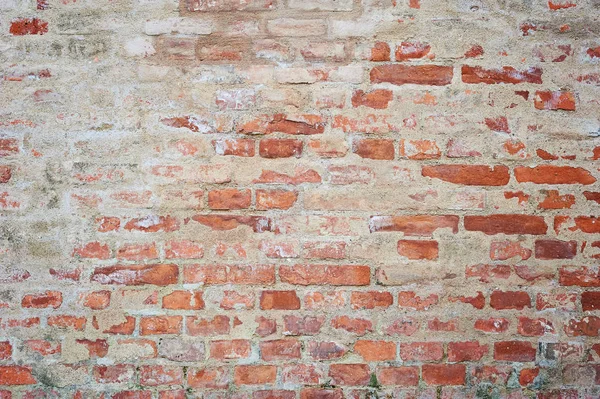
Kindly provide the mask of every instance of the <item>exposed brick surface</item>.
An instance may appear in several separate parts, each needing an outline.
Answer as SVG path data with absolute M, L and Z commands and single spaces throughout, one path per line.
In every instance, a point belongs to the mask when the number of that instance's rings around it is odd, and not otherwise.
M 71 399 L 476 399 L 599 399 L 600 393 L 600 0 L 0 0 L 0 399 L 66 398 Z

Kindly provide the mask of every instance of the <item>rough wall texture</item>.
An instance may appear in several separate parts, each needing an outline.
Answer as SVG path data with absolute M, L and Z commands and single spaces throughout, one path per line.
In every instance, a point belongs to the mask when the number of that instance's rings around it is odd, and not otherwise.
M 599 95 L 600 91 L 600 3 L 596 0 L 180 0 L 1 0 L 0 47 L 0 398 L 208 399 L 471 398 L 600 398 L 600 187 Z

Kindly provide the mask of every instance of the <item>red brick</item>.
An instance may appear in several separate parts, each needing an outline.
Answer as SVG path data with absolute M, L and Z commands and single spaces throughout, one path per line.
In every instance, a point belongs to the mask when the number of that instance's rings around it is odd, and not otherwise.
M 583 193 L 585 198 L 589 201 L 593 201 L 599 204 L 600 204 L 600 192 L 596 192 L 584 191 Z
M 558 190 L 546 190 L 546 196 L 538 205 L 538 209 L 570 209 L 575 203 L 575 196 L 571 194 L 560 195 Z
M 262 366 L 256 365 L 241 365 L 234 368 L 234 382 L 238 385 L 261 385 L 273 383 L 275 382 L 277 368 L 275 366 L 263 365 Z
M 346 243 L 342 241 L 335 241 L 331 242 L 325 241 L 320 242 L 318 241 L 311 241 L 303 243 L 303 257 L 309 259 L 342 259 L 346 257 Z
M 422 160 L 439 159 L 441 156 L 441 151 L 436 142 L 431 140 L 411 140 L 401 139 L 399 147 L 399 158 L 407 158 L 413 160 Z
M 102 218 L 97 218 L 96 221 L 98 224 L 98 231 L 101 232 L 117 231 L 120 227 L 120 219 L 116 217 L 100 217 Z
M 320 183 L 322 179 L 319 173 L 313 169 L 307 169 L 302 167 L 298 167 L 293 175 L 291 175 L 270 170 L 263 170 L 259 178 L 253 181 L 254 183 L 277 184 L 282 184 L 297 185 L 305 183 Z
M 6 360 L 11 358 L 12 354 L 12 346 L 9 341 L 4 341 L 0 342 L 0 360 Z
M 329 370 L 329 376 L 332 380 L 332 384 L 346 386 L 363 386 L 368 384 L 370 380 L 370 373 L 368 365 L 364 364 L 331 364 Z
M 173 390 L 167 390 L 161 391 L 160 390 L 158 399 L 186 399 L 186 391 L 182 389 L 177 389 Z
M 307 135 L 322 134 L 324 131 L 325 123 L 320 115 L 310 115 L 312 114 L 299 115 L 294 117 L 283 114 L 277 114 L 272 116 L 264 115 L 256 119 L 244 123 L 237 129 L 239 133 L 248 134 L 269 134 L 277 132 L 293 135 Z
M 394 321 L 385 329 L 385 333 L 389 335 L 401 335 L 410 336 L 416 333 L 420 328 L 420 322 L 414 318 L 410 317 L 403 317 Z
M 397 246 L 398 253 L 402 256 L 407 258 L 411 260 L 436 260 L 438 257 L 438 241 L 428 241 L 406 240 L 399 240 Z
M 383 385 L 400 386 L 417 386 L 419 381 L 419 368 L 415 366 L 399 366 L 395 367 L 389 366 L 391 367 L 381 367 L 377 369 L 376 375 L 379 383 Z
M 36 380 L 32 374 L 30 367 L 20 366 L 0 366 L 0 385 L 14 386 L 15 385 L 27 385 L 36 384 Z
M 220 284 L 225 284 L 229 283 L 242 285 L 267 284 L 272 284 L 275 280 L 275 270 L 274 265 L 262 265 L 258 264 L 248 265 L 224 265 L 220 264 L 212 265 L 203 265 L 193 264 L 185 267 L 183 274 L 184 282 L 189 283 Z
M 260 316 L 255 318 L 256 323 L 258 324 L 255 330 L 256 334 L 261 337 L 265 337 L 277 332 L 277 322 L 273 319 Z
M 370 79 L 371 83 L 390 83 L 396 85 L 410 84 L 440 86 L 447 85 L 451 83 L 453 76 L 453 69 L 451 66 L 425 65 L 410 66 L 398 64 L 389 64 L 380 66 L 373 68 L 370 73 Z
M 52 308 L 56 309 L 60 307 L 63 301 L 62 297 L 62 293 L 58 291 L 48 291 L 38 294 L 30 294 L 23 297 L 21 302 L 21 306 L 25 308 Z
M 283 333 L 286 335 L 315 335 L 319 333 L 324 322 L 325 318 L 322 316 L 305 316 L 301 317 L 291 315 L 293 316 L 284 316 L 284 329 Z
M 171 334 L 176 334 L 181 333 L 183 316 L 149 316 L 147 317 L 142 317 L 140 321 L 140 331 L 141 335 Z
M 541 336 L 547 334 L 554 334 L 554 329 L 553 324 L 548 320 L 543 318 L 533 319 L 526 317 L 519 317 L 517 330 L 520 335 L 527 336 Z
M 575 96 L 572 92 L 560 91 L 536 91 L 534 99 L 534 105 L 537 110 L 558 110 L 575 111 L 576 107 L 575 102 Z
M 528 167 L 520 166 L 515 168 L 514 171 L 516 180 L 521 183 L 526 182 L 530 182 L 538 184 L 579 184 L 588 185 L 596 182 L 596 178 L 593 177 L 588 170 L 578 167 L 546 165 L 541 165 L 534 167 Z
M 494 360 L 517 362 L 524 362 L 535 361 L 536 353 L 536 348 L 532 343 L 523 341 L 503 341 L 494 343 Z
M 363 158 L 379 160 L 393 160 L 395 152 L 394 147 L 394 141 L 386 139 L 362 139 L 360 140 L 355 140 L 353 144 L 353 152 Z
M 326 265 L 293 265 L 295 266 L 282 265 L 279 269 L 279 275 L 282 282 L 299 285 L 348 285 L 355 286 L 368 285 L 370 282 L 370 266 L 348 265 L 349 266 Z
M 542 235 L 547 232 L 547 226 L 543 217 L 539 216 L 515 214 L 496 214 L 485 216 L 474 216 L 468 215 L 464 217 L 464 223 L 466 231 L 480 231 L 488 235 L 502 234 L 521 234 Z
M 594 311 L 600 309 L 600 291 L 586 291 L 581 293 L 581 297 L 582 311 Z
M 559 269 L 559 279 L 560 285 L 567 286 L 596 287 L 600 287 L 600 270 L 597 268 L 587 267 L 583 266 L 578 268 L 564 266 Z
M 351 298 L 350 298 L 352 309 L 364 309 L 387 308 L 393 304 L 393 298 L 392 294 L 388 292 L 374 291 L 355 291 L 351 293 Z
M 458 227 L 459 217 L 452 215 L 410 215 L 406 216 L 371 216 L 369 226 L 371 232 L 381 232 L 399 231 L 409 236 L 430 236 L 437 230 L 443 228 L 450 228 L 453 233 L 458 233 Z
M 91 292 L 84 297 L 83 302 L 84 306 L 94 310 L 99 310 L 107 308 L 110 304 L 111 291 L 106 290 L 102 290 L 100 291 Z
M 181 367 L 167 366 L 154 365 L 152 366 L 142 366 L 140 370 L 140 384 L 145 386 L 181 385 L 183 381 L 183 371 Z
M 35 18 L 28 19 L 26 18 L 22 18 L 20 19 L 14 20 L 11 22 L 9 30 L 10 34 L 17 36 L 30 35 L 43 35 L 48 32 L 48 22 Z
M 132 334 L 135 329 L 136 319 L 131 316 L 125 316 L 123 322 L 114 324 L 110 326 L 102 331 L 103 333 L 128 335 Z M 85 325 L 85 323 L 82 324 Z
M 111 399 L 152 399 L 152 392 L 148 391 L 121 391 L 116 393 L 111 396 Z
M 223 291 L 223 297 L 220 303 L 221 309 L 229 310 L 238 309 L 253 309 L 254 307 L 255 297 L 253 293 L 247 294 L 248 295 L 241 294 L 236 291 Z
M 308 345 L 307 351 L 310 356 L 316 360 L 328 360 L 337 359 L 343 357 L 347 352 L 346 348 L 342 345 L 338 343 L 334 342 L 322 342 L 310 341 Z
M 577 294 L 573 293 L 566 293 L 550 294 L 538 293 L 536 299 L 536 309 L 539 310 L 553 309 L 557 309 L 565 311 L 571 311 L 576 309 Z
M 479 291 L 476 296 L 449 296 L 448 298 L 450 302 L 460 302 L 468 304 L 472 306 L 477 309 L 483 309 L 485 305 L 485 297 L 482 292 Z
M 485 54 L 483 47 L 479 45 L 473 45 L 471 48 L 464 53 L 464 57 L 467 58 L 476 58 Z
M 485 118 L 484 121 L 485 125 L 491 130 L 497 132 L 507 133 L 511 133 L 508 120 L 504 115 L 499 117 L 491 118 Z M 505 147 L 509 153 L 513 153 L 513 155 L 519 151 L 519 146 L 513 146 L 511 141 L 506 141 Z
M 206 226 L 214 230 L 220 230 L 222 231 L 235 229 L 240 226 L 248 226 L 255 232 L 260 232 L 271 231 L 272 227 L 271 219 L 261 216 L 231 215 L 214 215 L 195 215 L 191 219 Z
M 300 399 L 344 399 L 344 395 L 342 389 L 326 388 L 306 388 L 301 390 L 300 395 Z
M 531 307 L 531 299 L 528 293 L 523 291 L 493 291 L 490 297 L 490 306 L 496 310 L 515 309 L 521 310 L 527 307 Z
M 540 369 L 536 367 L 537 368 L 525 368 L 520 371 L 519 376 L 519 384 L 523 386 L 527 386 L 534 383 L 534 382 L 536 378 L 539 374 Z
M 148 233 L 161 232 L 171 232 L 179 229 L 179 223 L 176 218 L 169 216 L 147 216 L 147 217 L 132 219 L 127 222 L 124 227 L 127 230 L 132 231 L 150 232 Z
M 511 274 L 511 267 L 508 265 L 498 265 L 480 264 L 469 266 L 465 267 L 465 277 L 470 278 L 478 278 L 480 282 L 488 283 L 495 280 L 502 279 L 508 279 Z
M 17 139 L 13 138 L 0 138 L 0 157 L 9 156 L 17 154 L 20 152 L 19 146 L 19 142 Z
M 92 259 L 106 259 L 110 258 L 110 250 L 108 245 L 97 242 L 91 242 L 79 247 L 74 249 L 72 256 L 77 256 L 81 258 Z
M 569 228 L 570 231 L 580 231 L 586 233 L 592 234 L 596 234 L 600 233 L 600 217 L 588 216 L 578 216 L 573 219 L 575 226 Z M 555 230 L 557 230 L 556 221 L 555 222 Z
M 210 342 L 210 359 L 225 360 L 242 359 L 250 357 L 251 351 L 251 345 L 249 340 L 239 339 L 234 340 L 223 340 Z
M 401 308 L 409 308 L 420 311 L 429 309 L 429 307 L 438 303 L 438 295 L 434 294 L 431 294 L 427 296 L 417 296 L 415 292 L 409 291 L 402 291 L 398 293 L 398 306 Z
M 568 0 L 564 1 L 555 1 L 549 0 L 547 4 L 548 4 L 548 8 L 553 11 L 568 9 L 570 8 L 577 7 L 577 4 L 573 2 Z
M 95 381 L 102 384 L 115 383 L 124 383 L 131 380 L 135 373 L 135 367 L 132 365 L 116 364 L 118 365 L 102 366 L 94 366 L 93 370 L 93 374 Z
M 377 361 L 382 361 L 395 360 L 396 356 L 396 345 L 394 342 L 382 341 L 378 341 L 358 340 L 354 346 L 354 351 L 362 357 L 366 362 Z
M 186 325 L 187 333 L 192 336 L 207 336 L 228 334 L 230 330 L 230 321 L 229 317 L 222 315 L 218 315 L 211 318 L 203 318 L 195 316 L 190 316 L 186 317 Z
M 444 355 L 444 352 L 442 344 L 437 342 L 414 342 L 412 343 L 400 343 L 400 358 L 404 361 L 441 361 Z
M 594 337 L 598 337 L 600 329 L 600 317 L 594 316 L 586 316 L 579 320 L 575 319 L 571 319 L 568 323 L 564 328 L 565 333 L 570 337 L 585 336 Z
M 342 329 L 351 333 L 354 333 L 358 335 L 363 335 L 367 332 L 373 331 L 373 326 L 371 321 L 369 320 L 358 318 L 351 318 L 347 316 L 339 316 L 331 319 L 331 326 L 336 329 Z
M 187 240 L 174 240 L 168 241 L 165 245 L 165 257 L 168 259 L 201 259 L 204 255 L 204 249 L 201 243 L 196 242 Z
M 256 190 L 256 209 L 262 210 L 275 209 L 280 209 L 285 210 L 291 208 L 295 204 L 298 197 L 298 193 L 294 191 L 280 190 L 264 190 Z
M 97 357 L 105 357 L 108 353 L 109 346 L 107 340 L 99 339 L 95 340 L 83 339 L 78 339 L 75 341 L 79 344 L 83 345 L 87 348 L 90 358 Z M 59 346 L 59 352 L 60 350 L 60 344 Z
M 369 92 L 365 92 L 362 90 L 358 90 L 354 92 L 351 100 L 353 107 L 357 107 L 364 106 L 371 108 L 378 109 L 384 109 L 388 107 L 388 103 L 393 100 L 393 92 L 389 90 L 381 89 L 377 89 Z
M 489 349 L 487 344 L 482 344 L 476 341 L 467 341 L 463 342 L 452 342 L 448 343 L 448 361 L 451 362 L 476 361 L 480 361 L 488 352 Z
M 400 45 L 396 46 L 395 53 L 395 60 L 398 61 L 406 61 L 406 60 L 422 58 L 428 55 L 432 47 L 429 44 L 416 41 L 417 42 L 402 42 Z
M 251 190 L 247 189 L 246 190 L 230 189 L 224 189 L 220 190 L 213 190 L 208 193 L 208 204 L 211 209 L 221 210 L 240 209 L 245 209 L 250 207 L 251 203 Z
M 179 272 L 177 265 L 163 264 L 156 265 L 121 265 L 102 267 L 97 267 L 92 274 L 91 280 L 98 283 L 103 284 L 134 285 L 153 285 L 164 286 L 177 283 Z
M 422 176 L 440 179 L 451 183 L 465 185 L 488 186 L 502 186 L 507 184 L 510 177 L 508 167 L 504 166 L 470 165 L 427 165 L 422 167 Z
M 296 392 L 289 390 L 262 390 L 260 391 L 255 391 L 252 396 L 252 399 L 296 399 Z
M 387 43 L 383 42 L 376 42 L 371 50 L 371 54 L 370 61 L 381 62 L 390 61 L 390 56 L 391 52 L 390 47 Z
M 253 157 L 255 154 L 255 141 L 251 139 L 221 139 L 219 140 L 213 140 L 212 143 L 216 154 L 225 156 L 229 155 L 243 157 Z
M 535 245 L 535 255 L 536 259 L 548 260 L 553 259 L 571 259 L 575 257 L 577 252 L 577 241 L 544 240 L 536 240 Z
M 423 381 L 430 385 L 464 385 L 466 376 L 466 366 L 459 364 L 426 364 L 422 366 Z
M 503 318 L 491 318 L 487 319 L 477 319 L 473 327 L 477 330 L 485 332 L 494 333 L 498 333 L 507 331 L 509 326 L 509 321 Z
M 442 321 L 437 318 L 432 319 L 427 322 L 427 326 L 428 330 L 432 331 L 449 332 L 454 332 L 459 331 L 458 319 L 451 319 L 447 321 Z
M 164 309 L 183 310 L 197 310 L 204 309 L 205 304 L 203 300 L 203 295 L 201 291 L 192 292 L 190 291 L 173 291 L 173 292 L 164 296 L 162 300 L 162 306 Z
M 461 69 L 462 77 L 462 81 L 465 83 L 476 84 L 478 83 L 493 84 L 503 83 L 508 84 L 531 83 L 538 84 L 542 84 L 542 69 L 533 67 L 522 71 L 517 70 L 513 67 L 505 66 L 500 69 L 487 69 L 477 66 L 471 66 L 463 65 Z
M 280 340 L 264 341 L 259 344 L 262 359 L 266 361 L 286 360 L 297 359 L 301 358 L 301 345 L 300 341 L 293 339 L 282 339 Z
M 187 382 L 189 386 L 193 388 L 216 389 L 224 389 L 228 387 L 230 380 L 230 369 L 223 367 L 216 367 L 212 366 L 205 369 L 191 368 L 187 374 Z
M 125 245 L 118 249 L 117 254 L 117 259 L 134 260 L 157 259 L 159 256 L 155 243 L 149 243 L 147 244 L 129 244 Z
M 259 155 L 264 158 L 285 158 L 294 157 L 298 158 L 302 155 L 303 145 L 302 141 L 294 139 L 262 139 L 259 144 Z
M 0 165 L 0 184 L 8 183 L 10 180 L 12 176 L 12 167 L 8 165 Z
M 490 248 L 490 260 L 506 260 L 510 259 L 514 257 L 519 257 L 523 260 L 527 260 L 531 257 L 532 251 L 527 248 L 522 246 L 522 242 L 518 241 L 505 241 L 492 241 Z
M 260 303 L 261 309 L 266 310 L 293 310 L 300 309 L 300 301 L 295 291 L 262 291 L 260 299 Z

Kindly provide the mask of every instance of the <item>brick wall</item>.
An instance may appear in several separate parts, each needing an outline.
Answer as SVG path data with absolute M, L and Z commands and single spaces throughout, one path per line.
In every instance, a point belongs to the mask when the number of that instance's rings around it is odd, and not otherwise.
M 82 0 L 1 0 L 0 17 L 0 398 L 144 399 L 537 398 L 600 398 L 600 137 L 600 2 L 594 0 Z

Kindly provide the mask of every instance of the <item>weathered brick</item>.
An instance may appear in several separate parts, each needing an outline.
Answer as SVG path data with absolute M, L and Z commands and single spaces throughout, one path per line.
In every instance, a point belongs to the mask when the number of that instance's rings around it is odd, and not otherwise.
M 422 171 L 422 175 L 426 177 L 430 177 L 439 179 L 456 184 L 483 186 L 502 186 L 507 184 L 510 178 L 508 166 L 497 166 L 493 167 L 480 165 L 437 165 L 435 166 L 423 166 Z
M 497 84 L 501 83 L 508 84 L 516 84 L 525 83 L 542 84 L 542 69 L 533 67 L 520 71 L 510 66 L 505 66 L 500 69 L 488 69 L 477 66 L 473 66 L 463 65 L 461 69 L 462 77 L 462 81 L 465 83 L 475 84 L 479 83 L 492 84 Z
M 464 221 L 465 229 L 469 231 L 479 231 L 489 235 L 502 234 L 519 234 L 542 235 L 546 233 L 547 227 L 543 217 L 530 215 L 515 215 L 497 214 L 486 216 L 472 216 L 468 215 L 464 217 Z
M 553 259 L 571 259 L 575 257 L 577 253 L 577 241 L 545 240 L 536 240 L 535 245 L 535 255 L 536 259 L 548 260 Z
M 450 228 L 454 234 L 458 231 L 458 224 L 459 220 L 458 216 L 448 215 L 439 216 L 429 215 L 415 215 L 411 216 L 372 216 L 369 223 L 370 231 L 373 232 L 398 231 L 402 232 L 406 235 L 413 236 L 428 236 L 437 230 L 443 228 Z
M 433 385 L 464 385 L 466 376 L 466 366 L 459 364 L 427 364 L 422 367 L 423 380 L 428 384 Z
M 503 341 L 494 343 L 494 357 L 496 360 L 505 361 L 520 362 L 535 361 L 536 349 L 530 342 L 520 341 Z
M 276 382 L 275 380 L 277 369 L 275 366 L 265 365 L 241 365 L 234 368 L 234 382 L 238 385 L 262 385 Z
M 585 169 L 577 167 L 545 165 L 541 165 L 532 168 L 519 166 L 514 169 L 515 177 L 518 182 L 530 182 L 538 184 L 581 184 L 586 185 L 595 183 L 596 179 Z
M 414 84 L 419 85 L 425 85 L 442 86 L 451 84 L 453 76 L 453 67 L 434 65 L 426 65 L 410 66 L 398 64 L 386 64 L 388 65 L 377 66 L 372 69 L 370 73 L 370 77 L 371 83 L 378 83 L 387 82 L 396 85 Z
M 3 24 L 0 135 L 0 398 L 147 399 L 330 399 L 379 397 L 456 399 L 481 397 L 592 398 L 600 385 L 600 267 L 600 203 L 597 128 L 600 47 L 594 22 L 599 0 L 437 2 L 421 0 L 212 0 L 91 1 L 5 0 L 0 3 Z

